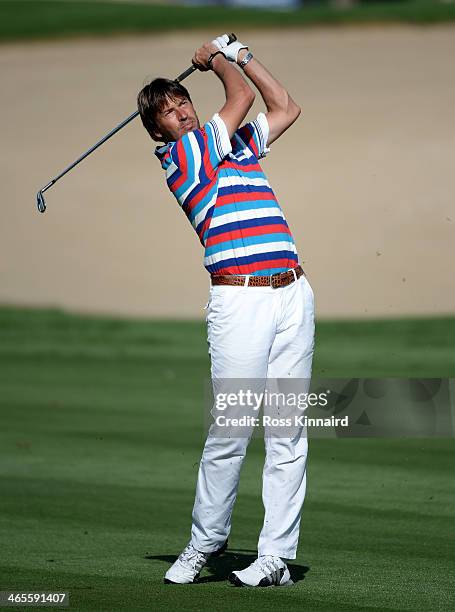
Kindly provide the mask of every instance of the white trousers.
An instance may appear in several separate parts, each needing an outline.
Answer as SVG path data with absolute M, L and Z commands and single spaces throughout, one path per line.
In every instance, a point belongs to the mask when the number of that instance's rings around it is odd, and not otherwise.
M 270 379 L 295 378 L 310 379 L 314 346 L 314 295 L 307 278 L 303 276 L 284 288 L 259 287 L 211 286 L 207 315 L 207 327 L 212 379 Z M 306 465 L 308 448 L 306 432 L 301 427 L 295 436 L 286 437 L 265 437 L 266 460 L 264 465 L 262 495 L 265 514 L 258 545 L 258 555 L 272 555 L 295 560 L 299 534 L 300 516 L 306 490 Z M 237 493 L 241 468 L 250 437 L 214 437 L 208 434 L 199 468 L 192 520 L 191 542 L 200 552 L 213 552 L 222 545 L 230 533 L 232 512 Z

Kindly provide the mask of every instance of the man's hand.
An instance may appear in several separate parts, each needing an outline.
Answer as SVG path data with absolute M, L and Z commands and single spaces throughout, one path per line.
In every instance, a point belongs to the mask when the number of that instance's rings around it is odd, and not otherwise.
M 243 44 L 239 41 L 235 41 L 229 44 L 229 36 L 226 34 L 218 37 L 212 41 L 212 44 L 216 45 L 226 58 L 229 61 L 237 63 L 238 61 L 239 52 L 243 49 L 248 50 L 248 46 Z
M 229 44 L 229 38 L 228 34 L 224 34 L 214 39 L 212 42 L 219 50 L 221 50 Z
M 220 48 L 213 41 L 210 43 L 208 42 L 203 44 L 200 48 L 196 50 L 193 58 L 192 63 L 197 66 L 199 70 L 203 71 L 207 71 L 211 69 L 211 66 L 207 63 L 211 55 L 220 51 Z

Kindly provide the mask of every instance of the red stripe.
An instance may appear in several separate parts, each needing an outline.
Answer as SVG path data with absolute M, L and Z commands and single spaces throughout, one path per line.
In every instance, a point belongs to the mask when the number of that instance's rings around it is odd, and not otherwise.
M 208 228 L 211 222 L 212 218 L 213 217 L 207 217 L 204 221 L 204 222 L 199 233 L 198 234 L 200 240 L 203 245 L 206 246 L 204 243 L 204 235 Z
M 216 271 L 216 274 L 230 274 L 241 275 L 252 274 L 252 273 L 271 268 L 294 268 L 297 264 L 295 260 L 285 259 L 274 259 L 238 266 L 231 266 L 220 269 Z
M 200 130 L 204 140 L 204 146 L 203 165 L 206 173 L 208 177 L 212 178 L 214 173 L 214 169 L 211 164 L 210 161 L 208 141 L 208 136 L 205 129 Z
M 235 192 L 227 194 L 222 196 L 218 196 L 217 201 L 217 207 L 238 202 L 250 201 L 263 200 L 272 200 L 276 201 L 275 195 L 271 192 L 247 191 L 249 192 Z
M 242 172 L 249 171 L 253 171 L 262 172 L 261 166 L 257 163 L 242 165 L 237 162 L 229 161 L 225 159 L 223 164 L 223 168 L 229 168 L 237 170 L 242 170 Z
M 208 146 L 208 137 L 206 133 L 205 129 L 200 130 L 204 140 L 204 153 L 202 159 L 203 166 L 206 173 L 209 178 L 213 177 L 214 170 L 210 164 Z M 191 202 L 185 205 L 186 211 L 191 212 L 197 204 L 198 205 L 208 192 L 213 187 L 214 181 L 213 181 L 206 184 L 201 190 L 201 191 L 192 197 Z
M 208 247 L 219 243 L 244 237 L 255 236 L 277 233 L 286 233 L 290 235 L 290 231 L 288 227 L 283 224 L 278 223 L 276 224 L 272 224 L 228 231 L 211 237 L 207 240 L 206 245 Z
M 186 157 L 182 141 L 182 139 L 176 142 L 177 151 L 178 167 L 182 174 L 173 184 L 171 188 L 174 193 L 187 179 L 188 174 Z
M 207 185 L 202 188 L 201 191 L 192 197 L 190 202 L 189 203 L 185 203 L 185 209 L 189 212 L 191 212 L 196 205 L 200 203 L 200 202 L 206 195 L 209 190 L 213 187 L 213 183 L 207 183 Z

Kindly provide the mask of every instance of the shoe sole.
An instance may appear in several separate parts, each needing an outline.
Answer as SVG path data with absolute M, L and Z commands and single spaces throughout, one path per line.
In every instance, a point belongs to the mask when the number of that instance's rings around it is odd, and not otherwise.
M 238 576 L 234 573 L 231 573 L 228 577 L 229 582 L 231 582 L 234 586 L 239 587 L 250 587 L 253 585 L 248 585 L 242 582 Z M 291 586 L 295 584 L 290 578 L 286 583 L 279 585 L 261 584 L 262 580 L 259 584 L 252 588 L 260 587 L 261 588 L 267 588 L 277 586 Z
M 197 583 L 200 574 L 197 574 L 194 579 L 193 582 L 185 583 L 180 583 L 172 581 L 166 578 L 163 579 L 164 583 L 165 584 L 182 585 L 182 586 L 186 584 L 192 584 Z
M 230 581 L 234 586 L 239 587 L 247 586 L 240 580 L 236 574 L 232 573 L 228 576 L 229 583 Z
M 228 538 L 224 543 L 219 549 L 212 553 L 211 552 L 211 557 L 218 557 L 222 555 L 227 549 L 228 545 Z M 186 583 L 178 583 L 170 580 L 166 578 L 163 579 L 165 585 L 166 584 L 171 584 L 175 585 L 184 584 L 193 584 L 197 582 L 199 577 L 199 573 L 194 579 L 192 582 Z

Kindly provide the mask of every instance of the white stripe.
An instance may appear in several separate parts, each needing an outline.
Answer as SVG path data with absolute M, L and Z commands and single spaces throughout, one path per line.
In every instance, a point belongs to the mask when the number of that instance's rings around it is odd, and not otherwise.
M 214 139 L 216 146 L 219 160 L 223 159 L 223 157 L 221 145 L 221 140 L 219 132 L 218 127 L 215 121 L 212 120 L 209 124 L 214 134 Z
M 172 161 L 169 165 L 166 171 L 166 179 L 169 179 L 177 169 L 178 168 L 176 164 Z
M 261 130 L 263 140 L 264 144 L 264 151 L 268 150 L 267 149 L 268 140 L 269 136 L 269 127 L 268 120 L 266 116 L 263 112 L 260 112 L 257 117 L 256 121 Z
M 215 191 L 212 197 L 208 203 L 196 216 L 193 221 L 193 226 L 196 228 L 202 220 L 204 220 L 208 210 L 211 206 L 213 206 L 218 194 L 216 190 Z
M 201 165 L 201 154 L 200 150 L 199 145 L 195 136 L 191 131 L 188 134 L 190 146 L 193 154 L 194 168 L 194 176 L 189 178 L 193 178 L 190 185 L 186 191 L 180 196 L 179 200 L 182 204 L 184 202 L 187 196 L 194 188 L 199 182 L 199 173 Z
M 230 158 L 234 159 L 239 162 L 248 159 L 252 156 L 252 154 L 248 149 L 244 149 L 242 153 L 243 154 L 236 154 L 230 153 L 229 156 Z
M 252 123 L 255 128 L 256 133 L 257 133 L 259 144 L 259 153 L 260 155 L 264 148 L 263 136 L 262 131 L 260 127 L 258 122 L 256 120 L 252 122 Z
M 270 185 L 267 179 L 263 178 L 249 178 L 245 176 L 241 175 L 235 176 L 224 176 L 219 178 L 218 184 L 219 188 L 223 187 L 240 185 L 247 186 L 265 186 L 270 188 Z
M 216 112 L 210 122 L 215 125 L 217 130 L 218 136 L 220 140 L 219 144 L 220 152 L 220 158 L 222 159 L 226 156 L 232 151 L 232 147 L 226 125 L 223 120 Z
M 279 216 L 285 219 L 281 209 L 277 207 L 272 208 L 265 208 L 251 209 L 243 211 L 236 211 L 219 216 L 213 217 L 210 226 L 212 228 L 221 226 L 234 221 L 241 221 L 245 220 L 266 218 L 272 216 L 274 217 Z
M 233 249 L 224 250 L 204 258 L 204 265 L 212 265 L 226 259 L 239 258 L 261 253 L 281 251 L 289 251 L 296 253 L 295 245 L 290 241 L 281 241 L 279 242 L 266 242 L 268 243 L 250 245 L 245 247 L 240 247 Z

